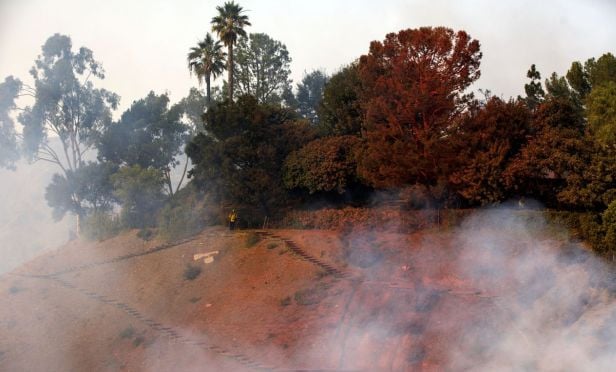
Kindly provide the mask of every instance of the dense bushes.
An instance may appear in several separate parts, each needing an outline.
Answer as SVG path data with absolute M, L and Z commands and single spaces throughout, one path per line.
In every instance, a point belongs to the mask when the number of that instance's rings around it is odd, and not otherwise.
M 105 240 L 117 235 L 122 229 L 122 225 L 119 217 L 107 212 L 95 212 L 88 216 L 82 221 L 81 228 L 81 232 L 84 236 L 86 238 L 90 240 L 98 240 L 100 241 Z

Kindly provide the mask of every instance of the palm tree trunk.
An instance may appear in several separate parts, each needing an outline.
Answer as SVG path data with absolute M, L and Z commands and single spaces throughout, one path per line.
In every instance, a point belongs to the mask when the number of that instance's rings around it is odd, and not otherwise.
M 211 101 L 211 97 L 210 78 L 210 74 L 208 74 L 205 76 L 206 84 L 206 92 L 207 98 L 206 96 L 207 102 L 206 100 L 207 104 L 208 109 L 209 109 Z
M 229 43 L 228 50 L 228 67 L 227 65 L 228 73 L 228 80 L 229 100 L 232 101 L 233 99 L 233 84 L 234 86 L 233 77 L 233 45 Z

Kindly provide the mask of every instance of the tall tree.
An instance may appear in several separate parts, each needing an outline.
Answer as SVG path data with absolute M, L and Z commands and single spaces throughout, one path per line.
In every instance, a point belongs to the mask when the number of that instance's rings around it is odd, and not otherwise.
M 257 98 L 258 103 L 280 104 L 284 91 L 291 88 L 291 81 L 289 77 L 291 72 L 290 67 L 291 59 L 285 45 L 263 33 L 256 33 L 239 39 L 235 52 L 234 75 L 234 90 L 237 95 L 249 94 Z
M 587 116 L 589 128 L 591 132 L 595 137 L 597 141 L 604 145 L 613 147 L 616 146 L 616 82 L 612 81 L 595 86 L 587 97 Z
M 217 32 L 219 39 L 228 47 L 227 60 L 228 82 L 229 96 L 229 100 L 233 101 L 233 94 L 234 82 L 233 78 L 234 68 L 234 61 L 233 46 L 237 43 L 238 37 L 247 36 L 244 27 L 251 25 L 247 16 L 243 14 L 243 8 L 233 1 L 225 2 L 223 6 L 217 6 L 218 15 L 212 18 L 211 22 L 213 32 Z
M 86 164 L 86 155 L 95 145 L 102 132 L 112 123 L 111 110 L 116 108 L 119 99 L 117 95 L 106 90 L 94 88 L 93 79 L 104 79 L 104 71 L 100 63 L 95 60 L 90 49 L 82 47 L 77 51 L 73 51 L 70 37 L 56 33 L 46 41 L 30 72 L 34 80 L 32 88 L 26 87 L 25 93 L 34 96 L 34 104 L 25 108 L 17 119 L 23 126 L 23 147 L 30 160 L 49 162 L 56 165 L 62 172 L 60 176 L 71 185 L 76 179 L 74 175 Z M 51 134 L 58 138 L 61 147 L 59 151 L 51 145 L 47 137 Z M 70 210 L 78 215 L 78 225 L 84 215 L 85 208 L 78 207 Z M 81 194 L 75 193 L 71 197 L 79 207 L 84 200 Z M 69 190 L 77 190 L 74 184 Z
M 443 179 L 457 154 L 451 145 L 456 119 L 465 109 L 470 99 L 469 95 L 464 94 L 465 89 L 480 76 L 479 66 L 481 57 L 480 44 L 463 31 L 457 31 L 442 27 L 425 27 L 418 29 L 410 29 L 388 34 L 383 42 L 371 42 L 369 54 L 360 57 L 359 74 L 362 85 L 361 104 L 366 116 L 362 133 L 365 138 L 366 148 L 359 161 L 359 174 L 374 187 L 395 187 L 411 184 L 420 184 L 428 187 L 435 186 Z
M 197 76 L 198 81 L 200 86 L 204 80 L 206 84 L 206 94 L 208 107 L 211 101 L 211 91 L 210 87 L 212 78 L 215 78 L 221 74 L 224 69 L 225 63 L 225 54 L 222 50 L 222 46 L 219 41 L 215 41 L 208 32 L 202 41 L 198 42 L 197 46 L 191 48 L 187 58 L 189 71 Z
M 297 92 L 296 96 L 297 108 L 300 115 L 310 121 L 314 124 L 318 124 L 320 121 L 318 110 L 322 100 L 325 87 L 329 78 L 325 72 L 320 70 L 315 70 L 306 74 L 305 74 L 301 82 L 297 84 Z
M 285 108 L 258 104 L 253 96 L 244 95 L 238 98 L 237 104 L 228 101 L 214 107 L 206 113 L 206 131 L 197 135 L 187 147 L 186 151 L 194 165 L 191 174 L 196 184 L 238 207 L 245 208 L 244 217 L 248 217 L 247 211 L 262 219 L 264 215 L 270 216 L 276 212 L 275 207 L 283 205 L 288 202 L 288 195 L 282 181 L 282 165 L 288 154 L 304 145 L 314 137 L 314 130 L 304 121 L 296 121 L 294 112 Z
M 169 99 L 166 94 L 158 95 L 151 91 L 146 98 L 134 102 L 129 109 L 123 113 L 120 120 L 109 127 L 102 135 L 98 147 L 100 160 L 114 163 L 123 166 L 133 166 L 137 165 L 144 169 L 152 168 L 162 172 L 168 194 L 173 195 L 181 187 L 182 179 L 174 188 L 171 177 L 171 170 L 179 164 L 177 158 L 188 138 L 189 127 L 181 121 L 182 109 L 179 105 L 169 106 Z
M 526 95 L 525 101 L 528 107 L 533 111 L 539 103 L 544 99 L 545 93 L 542 87 L 541 80 L 541 76 L 540 72 L 536 68 L 533 63 L 527 73 L 527 78 L 529 78 L 530 82 L 524 86 Z
M 362 110 L 360 106 L 359 98 L 361 90 L 361 83 L 358 72 L 358 65 L 354 63 L 343 68 L 329 79 L 323 91 L 323 97 L 319 106 L 318 111 L 321 129 L 327 135 L 354 135 L 359 136 L 361 128 L 362 118 Z

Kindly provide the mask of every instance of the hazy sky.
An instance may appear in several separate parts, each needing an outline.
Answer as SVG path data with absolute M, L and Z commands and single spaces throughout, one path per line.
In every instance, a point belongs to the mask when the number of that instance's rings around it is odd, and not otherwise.
M 240 0 L 253 25 L 247 32 L 263 32 L 286 44 L 292 58 L 293 81 L 298 83 L 305 71 L 323 67 L 329 74 L 367 52 L 371 40 L 383 40 L 386 33 L 423 26 L 443 26 L 465 30 L 481 42 L 484 57 L 481 64 L 482 77 L 473 88 L 491 89 L 493 93 L 506 97 L 522 94 L 526 70 L 534 62 L 544 77 L 553 71 L 564 74 L 573 60 L 582 60 L 608 52 L 616 53 L 616 1 L 607 0 L 569 1 L 387 0 L 374 1 L 318 0 L 306 1 Z M 121 109 L 126 109 L 132 101 L 143 97 L 151 90 L 170 93 L 172 101 L 178 101 L 197 81 L 190 77 L 186 65 L 186 54 L 210 29 L 210 21 L 223 1 L 185 0 L 168 1 L 88 0 L 0 0 L 0 80 L 11 74 L 29 81 L 28 72 L 46 39 L 56 32 L 69 35 L 75 47 L 86 46 L 94 51 L 95 58 L 103 63 L 107 78 L 100 84 L 122 96 Z

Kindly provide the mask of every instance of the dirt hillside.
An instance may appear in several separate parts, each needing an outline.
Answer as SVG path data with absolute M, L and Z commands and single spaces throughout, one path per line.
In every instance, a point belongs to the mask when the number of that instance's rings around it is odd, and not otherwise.
M 549 315 L 554 323 L 549 328 L 574 332 L 595 312 L 607 312 L 603 317 L 610 316 L 613 307 L 604 280 L 590 274 L 590 259 L 576 250 L 571 257 L 560 255 L 531 273 L 532 278 L 505 275 L 503 268 L 529 244 L 513 236 L 499 238 L 493 245 L 510 247 L 514 252 L 504 258 L 479 247 L 471 254 L 460 246 L 474 243 L 454 232 L 428 231 L 405 235 L 362 231 L 349 232 L 284 230 L 230 232 L 220 227 L 207 229 L 193 238 L 178 243 L 146 242 L 131 233 L 99 243 L 76 241 L 56 251 L 41 256 L 0 279 L 0 371 L 150 371 L 351 370 L 380 371 L 464 369 L 494 365 L 504 341 L 499 335 L 509 334 L 533 345 L 536 325 L 517 322 L 517 307 L 532 311 L 560 285 L 560 271 L 554 271 L 553 264 L 562 265 L 563 272 L 585 285 L 581 305 Z M 542 358 L 530 352 L 508 365 L 526 364 L 543 370 Z M 612 349 L 614 341 L 609 333 L 604 338 L 593 336 L 594 348 Z M 213 262 L 194 261 L 195 255 L 216 251 Z M 568 242 L 545 239 L 540 241 L 561 247 Z M 471 274 L 459 268 L 472 260 L 466 267 L 478 267 Z M 534 283 L 547 282 L 546 288 Z

